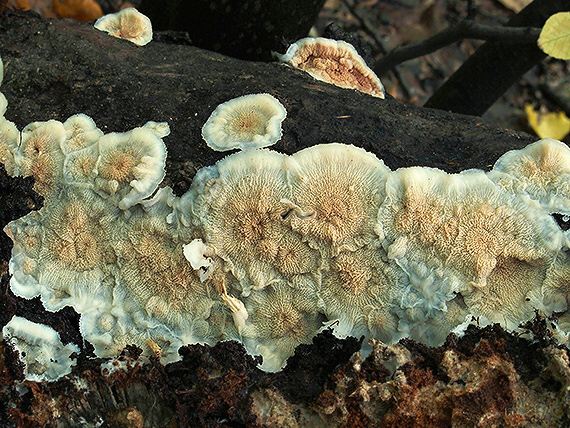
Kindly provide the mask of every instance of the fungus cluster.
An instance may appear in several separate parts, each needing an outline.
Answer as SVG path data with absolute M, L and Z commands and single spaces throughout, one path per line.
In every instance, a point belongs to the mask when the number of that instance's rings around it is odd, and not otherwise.
M 77 114 L 63 123 L 53 121 L 30 124 L 20 133 L 4 119 L 5 101 L 0 120 L 0 154 L 10 174 L 34 175 L 37 189 L 45 198 L 44 208 L 10 223 L 5 230 L 14 242 L 10 266 L 12 291 L 25 299 L 39 296 L 47 310 L 55 311 L 69 304 L 81 315 L 80 330 L 101 357 L 113 357 L 126 345 L 134 343 L 153 355 L 159 350 L 165 363 L 177 359 L 180 344 L 241 340 L 252 354 L 262 354 L 264 370 L 279 370 L 298 344 L 309 342 L 320 329 L 333 324 L 338 335 L 365 335 L 391 343 L 408 336 L 434 346 L 472 315 L 482 323 L 499 322 L 512 329 L 532 316 L 535 307 L 547 313 L 568 311 L 567 297 L 570 286 L 569 234 L 559 227 L 549 213 L 570 214 L 566 178 L 570 149 L 561 143 L 543 139 L 521 151 L 507 152 L 490 173 L 470 170 L 456 175 L 429 168 L 403 168 L 393 172 L 373 155 L 351 145 L 335 144 L 316 145 L 289 156 L 265 149 L 251 149 L 235 153 L 198 172 L 187 194 L 177 198 L 168 187 L 155 191 L 164 175 L 166 124 L 151 123 L 124 133 L 103 134 L 89 117 Z

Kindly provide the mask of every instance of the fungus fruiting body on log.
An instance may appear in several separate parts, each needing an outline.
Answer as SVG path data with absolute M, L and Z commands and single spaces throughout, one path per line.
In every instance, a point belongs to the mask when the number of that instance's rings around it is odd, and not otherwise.
M 15 315 L 8 324 L 3 327 L 3 335 L 19 352 L 23 359 L 26 379 L 36 381 L 54 381 L 71 372 L 71 368 L 76 362 L 68 357 L 73 353 L 79 353 L 79 348 L 73 344 L 63 345 L 57 332 L 51 328 L 41 324 L 35 323 Z
M 133 8 L 126 8 L 117 13 L 105 15 L 100 18 L 95 22 L 94 27 L 99 30 L 107 33 L 114 37 L 128 40 L 137 45 L 143 46 L 149 43 L 152 39 L 152 28 L 151 21 L 144 15 Z
M 4 118 L 7 102 L 0 94 L 0 156 L 9 173 L 35 176 L 35 190 L 46 198 L 43 208 L 10 223 L 5 230 L 14 242 L 10 266 L 12 292 L 27 299 L 39 296 L 46 309 L 54 312 L 69 304 L 81 315 L 80 329 L 98 356 L 113 357 L 125 346 L 134 343 L 150 354 L 160 349 L 164 363 L 178 359 L 177 350 L 182 344 L 240 340 L 251 353 L 263 355 L 265 370 L 279 370 L 298 344 L 307 342 L 325 326 L 333 325 L 338 335 L 364 335 L 392 343 L 407 336 L 434 346 L 475 315 L 482 322 L 499 322 L 511 329 L 532 316 L 535 308 L 548 313 L 568 311 L 567 295 L 570 284 L 570 232 L 561 230 L 549 213 L 569 215 L 568 168 L 570 149 L 558 141 L 542 140 L 523 150 L 506 153 L 490 173 L 472 170 L 452 175 L 436 169 L 416 167 L 393 171 L 372 154 L 351 145 L 327 144 L 314 146 L 289 156 L 265 149 L 253 149 L 236 153 L 198 172 L 189 191 L 179 198 L 166 186 L 155 192 L 163 177 L 166 151 L 162 138 L 168 136 L 168 124 L 152 122 L 127 132 L 104 134 L 87 115 L 75 115 L 63 123 L 54 120 L 31 123 L 20 132 Z
M 308 73 L 316 79 L 341 87 L 354 89 L 381 98 L 385 98 L 385 89 L 380 80 L 352 45 L 346 42 L 319 37 L 314 39 L 309 37 L 300 40 L 290 46 L 285 54 L 274 53 L 275 57 L 280 61 Z
M 225 151 L 235 149 L 246 149 L 261 148 L 273 145 L 282 137 L 281 123 L 286 118 L 286 111 L 283 105 L 275 98 L 268 94 L 250 94 L 233 99 L 218 106 L 214 111 L 202 129 L 202 135 L 208 146 L 217 151 Z

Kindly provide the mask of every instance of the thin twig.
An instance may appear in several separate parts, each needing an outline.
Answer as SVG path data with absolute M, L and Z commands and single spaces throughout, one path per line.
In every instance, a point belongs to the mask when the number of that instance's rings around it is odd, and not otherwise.
M 396 48 L 383 58 L 377 62 L 374 68 L 375 73 L 380 76 L 390 70 L 395 66 L 401 63 L 433 52 L 441 48 L 463 39 L 495 40 L 503 42 L 520 43 L 536 43 L 541 30 L 539 28 L 527 27 L 523 28 L 515 27 L 507 27 L 483 25 L 476 23 L 469 19 L 465 19 L 456 25 L 448 28 L 423 41 L 405 46 Z

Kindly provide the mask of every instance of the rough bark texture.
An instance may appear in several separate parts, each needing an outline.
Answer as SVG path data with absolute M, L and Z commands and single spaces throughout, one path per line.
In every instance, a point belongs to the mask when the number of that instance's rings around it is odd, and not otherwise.
M 82 349 L 72 375 L 54 383 L 19 382 L 23 372 L 12 349 L 0 343 L 0 426 L 109 426 L 113 427 L 232 426 L 408 426 L 418 419 L 418 426 L 529 426 L 545 420 L 552 426 L 565 425 L 569 403 L 565 392 L 570 380 L 567 352 L 551 345 L 547 321 L 539 320 L 528 327 L 539 341 L 532 342 L 510 335 L 497 328 L 471 329 L 461 340 L 451 336 L 445 346 L 433 350 L 409 340 L 388 349 L 378 344 L 365 361 L 355 353 L 362 343 L 352 337 L 341 341 L 327 331 L 316 337 L 312 345 L 300 345 L 283 372 L 266 374 L 257 369 L 258 361 L 233 341 L 212 346 L 192 345 L 180 349 L 183 360 L 164 367 L 154 359 L 143 366 L 138 349 L 129 346 L 115 363 L 127 368 L 111 373 L 100 370 L 101 359 L 89 359 L 89 345 L 82 342 L 78 329 L 78 316 L 69 307 L 55 314 L 44 311 L 38 298 L 30 301 L 14 297 L 8 288 L 7 262 L 11 244 L 4 238 L 0 250 L 3 277 L 0 286 L 0 320 L 3 325 L 14 313 L 50 325 L 61 333 L 63 343 L 76 342 Z M 530 135 L 499 129 L 475 118 L 408 106 L 317 82 L 309 76 L 277 64 L 241 61 L 193 47 L 155 42 L 141 48 L 71 21 L 48 21 L 29 15 L 0 14 L 0 53 L 5 65 L 5 81 L 1 88 L 9 102 L 7 117 L 21 127 L 35 120 L 62 119 L 79 112 L 89 114 L 105 132 L 128 130 L 149 120 L 170 122 L 172 133 L 165 141 L 169 149 L 167 180 L 179 193 L 187 189 L 197 168 L 213 163 L 225 155 L 209 149 L 201 139 L 200 129 L 214 108 L 223 101 L 246 93 L 267 92 L 277 97 L 288 109 L 283 138 L 274 148 L 287 154 L 318 143 L 339 142 L 355 144 L 377 154 L 392 168 L 414 165 L 436 166 L 449 171 L 488 166 L 507 150 L 521 147 L 534 140 Z M 11 179 L 0 169 L 0 225 L 39 207 L 41 200 L 31 190 L 31 179 Z M 172 39 L 172 34 L 158 37 Z
M 212 164 L 226 155 L 208 148 L 201 137 L 201 128 L 216 106 L 232 98 L 250 93 L 267 92 L 278 98 L 288 110 L 288 116 L 283 125 L 283 139 L 273 147 L 280 152 L 291 153 L 316 144 L 337 142 L 356 145 L 374 153 L 392 168 L 417 165 L 436 167 L 452 172 L 470 168 L 487 168 L 506 151 L 524 146 L 536 139 L 528 134 L 497 128 L 476 118 L 403 105 L 394 100 L 383 100 L 316 81 L 307 74 L 276 63 L 247 62 L 189 46 L 154 42 L 142 48 L 93 29 L 91 25 L 66 21 L 53 21 L 5 14 L 0 19 L 0 53 L 5 65 L 5 80 L 1 88 L 9 103 L 6 117 L 20 128 L 31 122 L 52 119 L 64 120 L 75 113 L 82 112 L 92 117 L 104 132 L 123 132 L 151 120 L 169 122 L 173 133 L 165 139 L 169 151 L 167 179 L 179 193 L 189 187 L 188 177 L 195 169 Z
M 159 2 L 151 0 L 143 0 L 138 9 L 150 18 L 156 30 L 174 30 L 187 32 L 195 46 L 223 53 L 234 57 L 246 59 L 270 59 L 272 50 L 278 49 L 284 41 L 295 41 L 306 36 L 326 0 L 220 0 L 216 1 L 204 0 L 164 0 Z
M 438 89 L 426 103 L 425 107 L 441 109 L 463 114 L 482 115 L 488 108 L 529 70 L 547 56 L 534 42 L 514 43 L 493 41 L 485 43 Z M 555 13 L 568 10 L 569 5 L 567 0 L 535 0 L 521 12 L 510 19 L 506 25 L 516 27 L 534 27 L 541 28 L 548 17 Z

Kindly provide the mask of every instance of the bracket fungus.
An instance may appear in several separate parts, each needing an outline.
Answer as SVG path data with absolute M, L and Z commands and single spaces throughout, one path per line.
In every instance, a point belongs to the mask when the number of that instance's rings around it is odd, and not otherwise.
M 286 109 L 276 98 L 268 94 L 261 93 L 246 95 L 233 99 L 221 104 L 216 108 L 202 128 L 202 135 L 208 146 L 217 151 L 226 151 L 234 149 L 246 150 L 267 147 L 276 143 L 282 136 L 281 124 L 286 116 Z
M 287 52 L 282 55 L 277 53 L 273 54 L 279 61 L 306 72 L 316 79 L 344 88 L 354 89 L 383 99 L 385 98 L 385 89 L 380 80 L 352 45 L 346 42 L 323 38 L 304 38 L 289 46 Z
M 14 242 L 10 263 L 11 289 L 17 295 L 28 299 L 38 296 L 47 310 L 55 311 L 69 304 L 81 315 L 80 331 L 99 357 L 114 357 L 127 344 L 136 344 L 150 356 L 160 349 L 164 363 L 180 358 L 177 351 L 181 344 L 241 340 L 250 353 L 263 355 L 263 370 L 279 370 L 298 344 L 308 342 L 323 327 L 334 325 L 339 336 L 363 335 L 390 343 L 407 336 L 433 346 L 442 342 L 449 332 L 464 328 L 467 316 L 479 317 L 480 323 L 499 322 L 510 329 L 531 318 L 534 309 L 567 314 L 570 285 L 570 240 L 550 215 L 551 210 L 567 213 L 567 180 L 570 151 L 563 143 L 542 140 L 521 151 L 508 152 L 490 173 L 472 170 L 453 175 L 431 168 L 403 168 L 393 172 L 373 155 L 351 145 L 329 144 L 314 146 L 289 156 L 265 149 L 239 151 L 198 172 L 187 194 L 177 198 L 169 187 L 155 191 L 164 176 L 166 150 L 161 137 L 168 135 L 168 125 L 151 123 L 127 132 L 103 134 L 87 116 L 77 115 L 64 122 L 38 122 L 25 127 L 20 141 L 18 130 L 0 117 L 0 155 L 10 174 L 35 175 L 37 189 L 45 198 L 44 207 L 8 224 L 4 230 Z
M 149 43 L 152 39 L 152 25 L 150 19 L 133 8 L 126 8 L 116 13 L 105 15 L 100 18 L 95 22 L 94 27 L 99 30 L 109 33 L 111 36 L 128 40 L 137 45 L 143 46 Z

